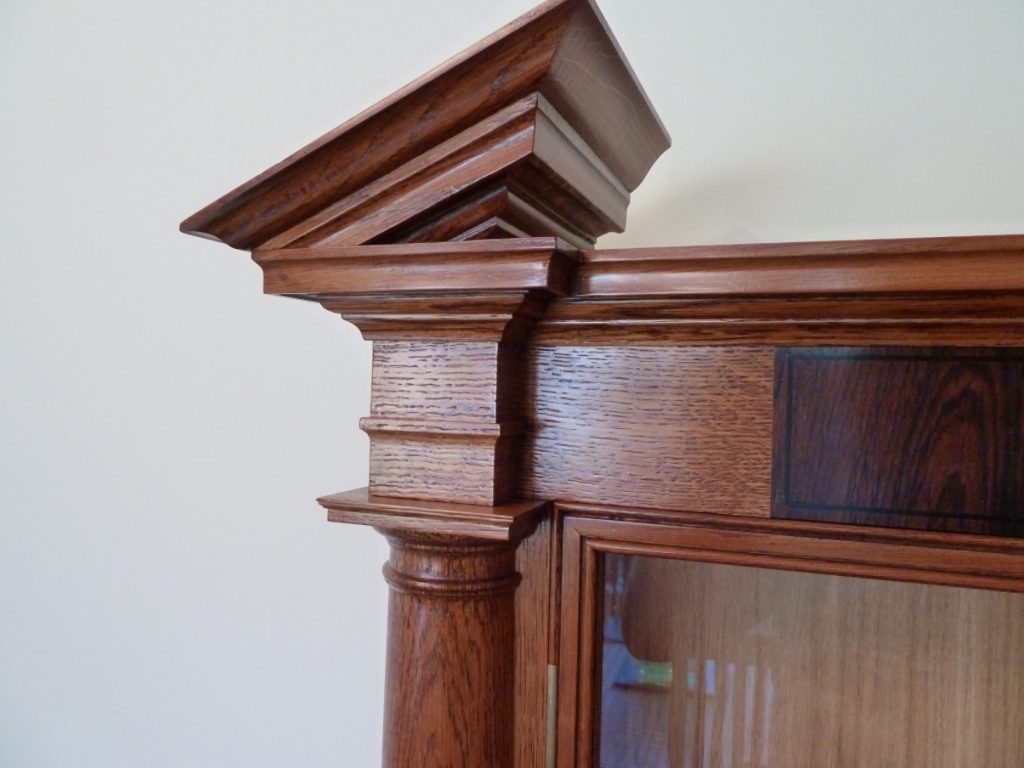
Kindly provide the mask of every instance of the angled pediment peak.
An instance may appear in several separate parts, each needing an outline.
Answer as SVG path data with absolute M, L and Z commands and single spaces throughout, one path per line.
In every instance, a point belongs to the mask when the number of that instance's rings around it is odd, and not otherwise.
M 215 239 L 241 249 L 331 246 L 504 237 L 556 236 L 584 248 L 605 232 L 623 230 L 629 196 L 670 140 L 596 8 L 586 0 L 558 0 L 543 4 L 188 218 L 180 227 L 186 232 Z

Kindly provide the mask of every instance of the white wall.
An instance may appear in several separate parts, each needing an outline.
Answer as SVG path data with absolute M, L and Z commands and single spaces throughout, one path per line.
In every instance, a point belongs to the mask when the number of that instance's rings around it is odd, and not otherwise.
M 326 524 L 314 496 L 365 484 L 367 443 L 355 424 L 368 405 L 369 349 L 354 330 L 317 307 L 260 295 L 260 273 L 244 254 L 176 233 L 180 219 L 529 7 L 529 0 L 379 0 L 372 4 L 315 0 L 50 3 L 8 0 L 0 3 L 0 230 L 4 238 L 0 322 L 0 768 L 371 766 L 378 763 L 384 639 L 383 542 L 371 531 Z M 629 235 L 605 238 L 603 245 L 789 240 L 1024 231 L 1024 1 L 603 0 L 603 9 L 676 142 L 634 197 Z

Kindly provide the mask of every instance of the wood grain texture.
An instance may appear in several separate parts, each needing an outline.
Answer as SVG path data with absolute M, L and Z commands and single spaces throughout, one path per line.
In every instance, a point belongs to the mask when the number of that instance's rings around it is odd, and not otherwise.
M 478 184 L 464 194 L 453 199 L 442 209 L 396 228 L 388 233 L 389 240 L 405 243 L 526 238 L 532 233 L 541 233 L 559 238 L 578 248 L 586 243 L 559 215 L 529 190 L 508 184 L 506 179 L 496 178 L 490 182 Z
M 501 356 L 498 343 L 453 342 L 447 343 L 419 342 L 376 342 L 374 346 L 370 412 L 374 417 L 419 418 L 464 422 L 484 421 L 491 423 L 507 420 L 514 412 L 515 398 L 499 400 L 498 371 Z
M 373 526 L 378 529 L 486 540 L 516 541 L 529 534 L 545 514 L 547 505 L 542 502 L 523 500 L 495 507 L 401 499 L 372 495 L 367 487 L 322 497 L 317 500 L 328 512 L 329 521 Z
M 268 263 L 288 265 L 308 262 L 326 270 L 301 287 L 318 289 L 311 297 L 359 326 L 366 338 L 375 340 L 370 417 L 360 424 L 370 437 L 370 493 L 377 495 L 481 505 L 497 505 L 517 498 L 521 456 L 523 367 L 520 362 L 524 340 L 552 294 L 566 287 L 568 275 L 556 240 L 550 239 L 444 245 L 391 246 L 278 252 L 268 254 Z M 278 275 L 293 291 L 301 277 Z M 392 292 L 384 296 L 372 292 L 387 287 Z M 506 258 L 511 262 L 511 271 L 501 271 Z
M 540 291 L 496 292 L 478 294 L 458 293 L 334 296 L 320 299 L 322 306 L 358 327 L 365 339 L 375 341 L 394 341 L 454 343 L 469 341 L 520 345 L 547 304 L 548 296 Z
M 473 765 L 541 768 L 545 747 L 546 664 L 536 665 L 536 654 L 546 657 L 548 611 L 547 588 L 550 536 L 546 502 L 522 501 L 494 507 L 398 499 L 371 495 L 366 488 L 319 498 L 331 521 L 371 525 L 382 531 L 391 543 L 391 556 L 384 570 L 390 589 L 383 764 L 388 768 L 422 765 L 454 766 Z M 522 580 L 517 568 L 527 572 L 523 591 L 516 590 Z
M 1024 294 L 993 293 L 965 293 L 832 296 L 739 297 L 650 297 L 567 300 L 554 301 L 536 328 L 532 341 L 541 345 L 766 345 L 865 345 L 1024 346 Z
M 543 96 L 533 93 L 330 205 L 318 213 L 261 244 L 260 249 L 308 247 L 379 242 L 400 242 L 438 232 L 440 220 L 452 225 L 455 212 L 461 224 L 448 239 L 469 239 L 467 233 L 488 219 L 508 234 L 518 231 L 560 236 L 579 247 L 590 246 L 601 233 L 623 230 L 630 193 Z M 495 187 L 508 193 L 502 197 L 491 194 Z M 523 216 L 523 208 L 538 211 L 531 217 Z
M 517 497 L 522 435 L 520 347 L 492 342 L 376 342 L 374 353 L 371 417 L 361 424 L 370 436 L 370 489 L 373 494 L 494 506 Z
M 479 505 L 500 504 L 516 497 L 519 437 L 494 438 L 475 436 L 406 436 L 398 437 L 375 432 L 371 434 L 369 487 L 374 494 L 413 499 L 450 500 Z
M 552 295 L 568 289 L 572 258 L 555 238 L 493 242 L 293 249 L 257 252 L 272 290 L 313 299 L 359 326 L 366 338 L 375 340 L 371 412 L 361 425 L 370 437 L 370 492 L 375 495 L 481 505 L 497 505 L 517 498 L 521 453 L 522 348 L 528 333 Z
M 524 460 L 523 495 L 543 498 L 764 516 L 770 513 L 773 356 L 771 349 L 734 348 L 610 347 L 535 347 L 530 351 L 526 412 L 531 424 Z
M 546 661 L 548 640 L 550 631 L 549 580 L 553 541 L 552 518 L 547 514 L 539 522 L 535 531 L 520 543 L 516 556 L 517 570 L 523 578 L 515 595 L 516 625 L 515 670 L 515 764 L 516 768 L 545 768 L 547 744 L 548 692 L 548 674 Z
M 391 588 L 389 607 L 383 762 L 384 768 L 408 768 L 412 766 L 489 766 L 513 768 L 515 751 L 515 590 L 520 578 L 515 570 L 515 543 L 483 542 L 422 534 L 388 532 L 392 553 L 384 572 Z
M 595 765 L 594 747 L 598 737 L 595 719 L 600 655 L 595 638 L 599 637 L 599 611 L 604 602 L 603 587 L 604 580 L 598 551 L 582 533 L 576 521 L 563 517 L 560 512 L 561 505 L 556 505 L 556 518 L 563 521 L 561 541 L 561 571 L 558 624 L 559 654 L 556 768 L 576 768 Z
M 852 527 L 845 524 L 764 517 L 736 516 L 586 502 L 557 502 L 553 515 L 581 530 L 604 531 L 603 522 L 617 523 L 607 529 L 621 535 L 624 542 L 644 542 L 647 534 L 678 527 L 681 532 L 670 537 L 672 541 L 691 543 L 691 535 L 701 537 L 704 543 L 718 545 L 733 538 L 737 550 L 750 545 L 749 554 L 771 554 L 772 536 L 781 535 L 792 543 L 804 539 L 813 539 L 803 556 L 822 561 L 836 561 L 875 566 L 877 560 L 857 558 L 876 549 L 883 562 L 902 549 L 911 556 L 904 564 L 908 569 L 924 571 L 914 581 L 1022 591 L 1022 586 L 1014 586 L 1024 575 L 1024 539 L 926 530 L 873 527 Z M 966 583 L 960 579 L 976 576 L 1001 574 L 1006 578 L 1002 582 Z M 853 558 L 837 555 L 841 552 L 856 554 Z M 943 547 L 950 548 L 956 552 L 941 553 Z M 994 554 L 1009 556 L 992 560 Z M 973 553 L 980 553 L 980 559 L 974 559 Z M 923 552 L 926 559 L 917 559 Z M 826 542 L 841 542 L 834 546 Z
M 866 348 L 781 349 L 777 354 L 773 517 L 1024 536 L 1024 453 L 1024 352 L 1018 349 Z
M 535 331 L 536 344 L 594 345 L 876 345 L 1024 346 L 1024 235 L 994 236 L 654 248 L 581 252 L 573 297 L 555 302 Z
M 1024 592 L 1024 540 L 770 519 L 773 347 L 814 345 L 1024 347 L 1024 236 L 585 251 L 603 231 L 622 230 L 630 194 L 670 142 L 600 14 L 589 0 L 551 0 L 192 216 L 181 230 L 250 251 L 264 271 L 266 292 L 317 301 L 357 326 L 375 344 L 371 414 L 360 424 L 370 437 L 370 488 L 320 499 L 332 521 L 374 525 L 388 536 L 393 550 L 385 574 L 391 586 L 384 767 L 540 768 L 547 661 L 559 661 L 559 767 L 593 766 L 600 649 L 595 646 L 605 552 L 632 552 L 771 569 Z M 1016 629 L 996 624 L 1000 639 L 977 632 L 969 644 L 997 655 L 1016 643 Z M 975 419 L 978 455 L 991 459 L 993 420 Z M 854 594 L 848 599 L 862 618 L 846 635 L 860 639 L 876 621 Z M 991 497 L 989 476 L 976 476 L 970 498 Z M 546 498 L 565 501 L 557 521 L 548 521 Z M 993 388 L 982 403 L 1006 399 Z
M 508 170 L 504 187 L 533 190 L 529 176 L 512 173 L 530 164 L 515 165 L 526 158 L 552 172 L 534 196 L 541 202 L 556 194 L 543 209 L 571 221 L 573 208 L 604 221 L 597 229 L 621 228 L 625 201 L 670 141 L 602 18 L 588 0 L 557 0 L 545 3 L 183 221 L 180 229 L 250 250 L 272 241 L 276 247 L 319 242 L 366 243 L 432 213 L 434 218 L 460 203 L 460 194 Z M 600 233 L 587 224 L 567 227 L 586 241 Z M 566 164 L 564 174 L 551 166 Z M 529 234 L 558 234 L 549 230 Z
M 266 248 L 323 246 L 388 241 L 388 233 L 399 228 L 411 228 L 432 212 L 450 210 L 454 201 L 463 199 L 473 190 L 493 182 L 508 187 L 507 174 L 531 155 L 536 129 L 537 95 L 524 98 L 460 132 L 364 186 L 355 189 L 261 245 Z
M 338 295 L 476 291 L 497 293 L 541 290 L 554 294 L 563 294 L 569 291 L 575 252 L 557 238 L 526 238 L 492 241 L 302 248 L 254 251 L 253 258 L 264 270 L 264 291 L 269 294 L 295 295 L 317 299 Z

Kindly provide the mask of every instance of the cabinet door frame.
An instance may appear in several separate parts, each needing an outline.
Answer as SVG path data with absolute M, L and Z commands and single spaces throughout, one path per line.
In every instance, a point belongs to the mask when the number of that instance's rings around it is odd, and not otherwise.
M 635 510 L 597 505 L 558 504 L 558 516 L 562 523 L 562 556 L 559 622 L 557 768 L 593 768 L 598 734 L 596 707 L 600 681 L 599 621 L 603 594 L 602 555 L 607 554 L 642 555 L 696 561 L 1014 592 L 1024 592 L 1024 540 L 982 536 L 787 521 L 762 518 Z

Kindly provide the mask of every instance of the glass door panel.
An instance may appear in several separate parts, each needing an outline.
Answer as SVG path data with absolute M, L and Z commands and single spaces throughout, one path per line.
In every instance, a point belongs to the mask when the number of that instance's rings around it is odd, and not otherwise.
M 605 591 L 597 753 L 601 768 L 1017 768 L 1024 765 L 1024 595 L 1020 594 L 627 555 L 604 555 Z

